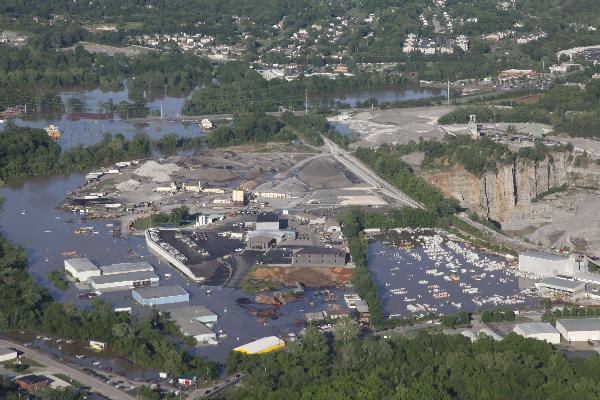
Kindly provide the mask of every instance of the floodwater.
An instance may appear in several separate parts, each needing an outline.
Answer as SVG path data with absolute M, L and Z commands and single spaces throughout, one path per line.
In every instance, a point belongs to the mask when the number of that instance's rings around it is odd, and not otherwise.
M 66 112 L 62 115 L 57 116 L 39 115 L 30 115 L 25 118 L 14 119 L 17 125 L 35 128 L 44 128 L 51 124 L 57 126 L 62 134 L 59 143 L 64 150 L 79 145 L 87 146 L 100 141 L 106 132 L 113 134 L 121 133 L 128 139 L 139 133 L 145 133 L 152 138 L 157 139 L 168 134 L 174 133 L 182 137 L 196 137 L 205 133 L 197 123 L 175 122 L 157 119 L 142 121 L 134 119 L 122 119 L 116 113 L 111 120 L 76 119 L 69 118 L 70 112 Z M 380 89 L 353 91 L 333 94 L 315 98 L 309 101 L 313 104 L 323 99 L 333 100 L 348 104 L 352 107 L 371 98 L 376 98 L 380 103 L 421 99 L 446 95 L 444 89 Z M 94 113 L 101 113 L 101 104 L 111 100 L 115 104 L 128 100 L 128 92 L 126 88 L 119 91 L 103 91 L 99 89 L 90 90 L 68 91 L 59 94 L 65 106 L 69 98 L 76 98 L 84 104 L 85 112 Z M 165 118 L 181 116 L 181 110 L 188 96 L 176 97 L 159 95 L 149 98 L 148 106 L 150 110 L 150 116 L 159 116 L 162 108 L 162 113 Z M 345 129 L 343 124 L 336 125 L 343 134 L 350 134 L 349 130 Z
M 446 96 L 446 90 L 442 89 L 429 88 L 415 89 L 379 89 L 352 91 L 344 93 L 337 93 L 332 96 L 325 96 L 328 98 L 333 98 L 334 101 L 348 104 L 352 107 L 356 107 L 358 103 L 362 103 L 372 98 L 377 99 L 379 103 L 386 103 L 403 101 L 424 99 L 433 97 Z M 314 101 L 318 102 L 318 98 Z
M 125 239 L 112 237 L 111 230 L 118 227 L 117 221 L 97 220 L 81 220 L 79 215 L 57 210 L 67 193 L 84 183 L 84 175 L 75 173 L 65 176 L 32 179 L 22 184 L 4 187 L 0 191 L 0 195 L 5 201 L 0 216 L 0 230 L 5 237 L 14 243 L 23 246 L 29 258 L 30 272 L 40 284 L 48 288 L 56 300 L 74 303 L 80 307 L 90 307 L 91 300 L 78 299 L 78 294 L 83 293 L 73 285 L 63 292 L 55 288 L 47 276 L 51 270 L 64 271 L 64 251 L 76 251 L 79 256 L 86 257 L 100 265 L 130 261 L 148 261 L 154 266 L 162 285 L 179 284 L 191 294 L 190 304 L 207 306 L 220 317 L 215 329 L 227 333 L 227 338 L 217 346 L 203 346 L 196 348 L 195 353 L 222 362 L 231 349 L 261 337 L 275 335 L 287 340 L 290 333 L 297 333 L 300 328 L 295 322 L 304 318 L 304 313 L 326 310 L 328 305 L 323 296 L 312 290 L 307 290 L 303 301 L 286 304 L 278 310 L 278 319 L 262 321 L 237 303 L 237 298 L 250 297 L 239 289 L 199 286 L 188 281 L 172 267 L 149 251 L 142 237 L 132 236 Z M 117 307 L 132 307 L 134 312 L 142 312 L 142 308 L 133 301 L 130 290 L 103 293 L 101 298 Z M 98 234 L 84 235 L 75 235 L 74 230 L 91 225 Z M 89 361 L 80 361 L 71 356 L 71 361 L 85 366 Z M 170 279 L 163 278 L 167 272 L 173 274 Z M 338 304 L 342 304 L 342 296 L 338 293 Z
M 70 112 L 66 112 L 59 116 L 31 115 L 26 118 L 20 118 L 15 120 L 16 125 L 37 128 L 44 128 L 51 124 L 57 126 L 62 134 L 59 143 L 64 150 L 79 145 L 90 145 L 100 141 L 106 132 L 113 134 L 121 133 L 128 139 L 139 133 L 145 133 L 153 139 L 157 139 L 168 134 L 174 133 L 182 137 L 195 137 L 204 133 L 200 126 L 195 123 L 175 122 L 163 121 L 159 119 L 142 122 L 134 120 L 122 119 L 116 114 L 112 120 L 70 119 Z M 75 98 L 81 101 L 85 106 L 85 112 L 94 113 L 101 113 L 101 104 L 112 99 L 115 104 L 129 99 L 127 90 L 113 92 L 96 89 L 59 93 L 62 100 L 66 106 L 68 98 Z M 166 97 L 147 102 L 151 115 L 160 115 L 161 105 L 164 118 L 179 117 L 187 97 Z
M 463 242 L 451 239 L 443 233 L 429 230 L 417 231 L 393 232 L 377 236 L 375 241 L 370 243 L 368 251 L 369 268 L 381 295 L 384 314 L 391 318 L 426 315 L 430 313 L 449 314 L 462 310 L 471 312 L 483 308 L 494 309 L 499 307 L 522 308 L 538 304 L 537 298 L 524 296 L 519 287 L 519 279 L 511 269 L 506 268 L 506 260 L 501 257 L 483 252 L 479 249 L 466 247 Z

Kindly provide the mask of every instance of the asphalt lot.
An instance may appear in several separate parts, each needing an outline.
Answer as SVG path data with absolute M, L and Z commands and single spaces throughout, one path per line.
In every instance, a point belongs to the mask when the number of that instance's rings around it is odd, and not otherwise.
M 0 339 L 0 345 L 6 347 L 13 348 L 24 353 L 25 358 L 26 357 L 63 373 L 74 379 L 84 385 L 90 387 L 92 391 L 95 391 L 113 400 L 132 400 L 136 398 L 110 385 L 67 365 L 55 360 L 44 354 L 11 341 Z

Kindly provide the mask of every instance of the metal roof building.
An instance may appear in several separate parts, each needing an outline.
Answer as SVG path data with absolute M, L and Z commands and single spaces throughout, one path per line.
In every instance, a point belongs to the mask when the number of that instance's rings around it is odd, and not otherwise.
M 568 279 L 553 277 L 549 277 L 542 280 L 536 284 L 542 295 L 554 297 L 561 297 L 571 299 L 577 299 L 583 297 L 585 294 L 585 283 Z
M 4 347 L 0 347 L 0 362 L 3 362 L 15 359 L 18 357 L 18 352 L 15 350 L 8 348 Z
M 583 319 L 561 319 L 556 321 L 556 329 L 567 341 L 572 342 L 595 340 L 600 340 L 600 318 L 585 318 Z
M 88 281 L 88 278 L 101 275 L 101 270 L 87 258 L 72 258 L 70 259 L 64 259 L 64 266 L 65 270 L 75 278 L 82 282 Z
M 292 259 L 292 264 L 298 265 L 315 266 L 338 267 L 344 267 L 349 260 L 349 255 L 344 251 L 340 249 L 315 246 L 305 246 L 294 252 Z
M 265 353 L 284 348 L 285 346 L 285 342 L 277 337 L 275 336 L 269 336 L 251 342 L 233 349 L 234 351 L 239 352 L 246 354 L 260 354 Z
M 101 266 L 100 269 L 102 271 L 102 275 L 109 275 L 127 273 L 131 272 L 135 272 L 154 271 L 154 268 L 147 262 L 127 262 L 123 263 L 118 263 L 105 266 Z
M 551 324 L 544 322 L 529 322 L 525 323 L 521 323 L 514 326 L 513 331 L 514 332 L 519 335 L 527 338 L 531 338 L 539 340 L 544 340 L 550 343 L 555 344 L 560 343 L 560 334 Z
M 94 276 L 89 279 L 90 286 L 95 290 L 115 289 L 122 290 L 129 288 L 133 288 L 156 285 L 159 281 L 159 277 L 153 272 L 147 271 L 141 272 L 131 272 L 127 273 L 101 276 Z
M 177 285 L 173 285 L 171 286 L 162 286 L 138 288 L 132 290 L 132 296 L 135 301 L 144 306 L 152 306 L 170 304 L 176 303 L 189 302 L 189 293 L 187 292 L 181 287 Z
M 496 341 L 500 341 L 503 340 L 502 336 L 501 336 L 495 332 L 490 329 L 486 327 L 479 330 L 478 335 L 481 335 L 482 333 L 490 337 L 494 340 Z
M 188 306 L 190 307 L 177 308 L 169 311 L 173 320 L 179 325 L 183 334 L 187 336 L 192 336 L 199 342 L 207 342 L 216 340 L 216 334 L 201 321 L 214 320 L 216 323 L 216 315 L 211 311 L 205 307 L 197 306 Z

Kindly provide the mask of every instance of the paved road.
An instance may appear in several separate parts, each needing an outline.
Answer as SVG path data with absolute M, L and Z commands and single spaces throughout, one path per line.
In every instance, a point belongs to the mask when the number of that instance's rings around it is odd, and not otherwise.
M 422 204 L 414 200 L 371 170 L 350 153 L 344 150 L 332 141 L 326 138 L 323 138 L 330 154 L 334 157 L 334 159 L 344 165 L 348 170 L 367 183 L 380 190 L 383 194 L 392 199 L 399 205 L 415 208 L 425 208 Z
M 543 247 L 535 245 L 536 244 L 526 242 L 518 238 L 514 238 L 498 232 L 484 225 L 472 220 L 464 213 L 460 213 L 455 215 L 464 222 L 468 223 L 481 231 L 485 232 L 489 234 L 499 242 L 508 247 L 516 248 L 520 250 L 527 250 L 546 251 Z
M 237 378 L 231 377 L 225 379 L 210 387 L 200 388 L 193 391 L 186 397 L 186 400 L 194 400 L 202 398 L 209 397 L 222 391 L 240 382 L 244 378 L 244 374 L 240 374 Z
M 383 336 L 391 334 L 401 335 L 406 333 L 412 331 L 430 328 L 440 326 L 440 323 L 426 322 L 419 324 L 397 327 L 376 332 L 373 333 L 374 336 Z
M 0 346 L 13 348 L 23 352 L 26 357 L 63 373 L 95 391 L 113 400 L 134 400 L 134 397 L 108 384 L 77 369 L 71 367 L 53 359 L 46 355 L 33 349 L 25 347 L 21 345 L 8 340 L 0 339 Z

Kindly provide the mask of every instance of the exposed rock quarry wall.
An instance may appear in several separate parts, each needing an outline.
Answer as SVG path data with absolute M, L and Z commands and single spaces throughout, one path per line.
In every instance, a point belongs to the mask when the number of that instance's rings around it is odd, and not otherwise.
M 463 207 L 487 216 L 492 219 L 502 222 L 512 209 L 530 205 L 533 198 L 549 189 L 566 184 L 572 186 L 591 186 L 600 187 L 600 167 L 594 165 L 587 168 L 577 168 L 573 167 L 568 153 L 554 153 L 552 159 L 548 158 L 537 163 L 526 159 L 520 159 L 509 165 L 498 166 L 498 171 L 484 174 L 481 178 L 467 172 L 461 165 L 442 171 L 431 172 L 423 174 L 426 179 L 440 188 L 445 195 L 457 198 Z

